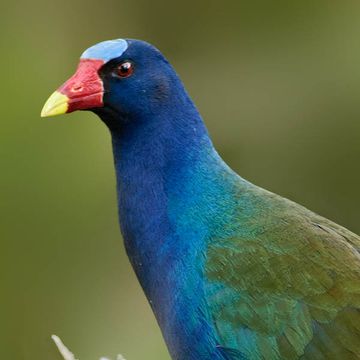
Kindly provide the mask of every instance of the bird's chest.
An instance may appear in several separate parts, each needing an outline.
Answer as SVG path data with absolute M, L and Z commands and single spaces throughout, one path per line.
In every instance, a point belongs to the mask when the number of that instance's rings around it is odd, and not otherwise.
M 214 327 L 205 297 L 205 270 L 207 245 L 221 216 L 217 198 L 224 199 L 211 174 L 203 176 L 192 165 L 190 175 L 184 168 L 181 173 L 173 172 L 167 176 L 167 180 L 163 181 L 159 176 L 148 173 L 144 176 L 133 175 L 119 177 L 118 188 L 120 194 L 119 203 L 120 222 L 125 244 L 129 258 L 155 314 L 173 359 L 222 359 L 215 354 L 218 343 Z
M 204 248 L 200 241 L 202 235 L 193 230 L 183 231 L 170 221 L 169 215 L 160 211 L 156 214 L 150 213 L 145 214 L 138 211 L 136 216 L 132 215 L 128 208 L 126 213 L 121 216 L 121 227 L 128 256 L 146 295 L 160 323 L 169 322 L 182 312 L 184 308 L 189 307 L 188 303 L 192 298 L 194 291 L 199 291 L 202 286 L 204 257 Z
M 180 213 L 184 214 L 184 210 L 173 214 L 158 213 L 156 217 L 152 218 L 151 214 L 138 216 L 122 220 L 122 230 L 129 258 L 158 321 L 169 349 L 174 359 L 192 359 L 205 358 L 199 355 L 212 352 L 216 347 L 215 334 L 205 300 L 204 287 L 204 265 L 206 261 L 206 239 L 207 233 L 205 229 L 187 218 L 182 218 Z M 130 216 L 129 207 L 127 212 L 126 216 Z M 176 218 L 177 222 L 171 221 Z

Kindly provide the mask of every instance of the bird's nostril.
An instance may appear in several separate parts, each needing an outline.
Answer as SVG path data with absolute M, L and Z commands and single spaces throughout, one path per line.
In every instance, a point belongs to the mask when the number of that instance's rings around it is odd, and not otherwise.
M 75 85 L 74 85 L 71 90 L 74 92 L 78 92 L 82 90 L 83 90 L 83 86 L 79 84 Z

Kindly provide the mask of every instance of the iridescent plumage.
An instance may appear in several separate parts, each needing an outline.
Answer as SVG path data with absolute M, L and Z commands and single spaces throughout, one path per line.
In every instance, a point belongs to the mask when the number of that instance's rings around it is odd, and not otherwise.
M 161 53 L 149 44 L 135 40 L 119 41 L 119 50 L 114 42 L 95 47 L 97 57 L 111 59 L 98 71 L 104 86 L 103 106 L 91 109 L 98 114 L 109 128 L 112 136 L 117 182 L 120 223 L 127 253 L 161 328 L 172 358 L 180 360 L 220 359 L 275 360 L 354 360 L 360 358 L 360 238 L 348 230 L 290 201 L 251 184 L 232 171 L 216 152 L 201 118 L 174 70 Z M 131 77 L 120 79 L 115 72 L 116 66 L 125 60 L 133 62 L 135 71 Z M 101 56 L 101 46 L 106 50 Z M 108 52 L 114 48 L 113 56 Z

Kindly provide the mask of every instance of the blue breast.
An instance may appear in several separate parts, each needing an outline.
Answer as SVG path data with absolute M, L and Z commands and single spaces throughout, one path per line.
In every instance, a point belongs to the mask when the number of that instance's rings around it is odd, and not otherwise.
M 227 213 L 218 208 L 212 207 L 210 199 L 214 199 L 213 203 L 221 203 L 230 191 L 223 188 L 225 183 L 219 174 L 226 172 L 201 123 L 194 128 L 184 128 L 182 132 L 190 132 L 192 136 L 181 134 L 177 148 L 176 141 L 166 142 L 166 132 L 161 132 L 149 122 L 146 126 L 126 130 L 126 138 L 112 133 L 118 183 L 120 222 L 128 255 L 146 295 L 153 309 L 171 353 L 174 359 L 227 359 L 218 346 L 219 342 L 205 302 L 204 270 L 207 241 L 216 230 L 217 226 L 226 221 Z M 187 148 L 185 157 L 179 148 Z M 148 144 L 144 144 L 143 138 L 151 139 Z M 156 130 L 156 137 L 151 133 Z M 198 346 L 193 346 L 195 340 Z

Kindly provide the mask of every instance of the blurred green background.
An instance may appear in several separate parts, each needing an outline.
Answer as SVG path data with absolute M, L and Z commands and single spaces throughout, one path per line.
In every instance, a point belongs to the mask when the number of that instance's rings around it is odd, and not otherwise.
M 143 38 L 159 47 L 176 68 L 204 117 L 218 149 L 227 162 L 248 180 L 297 201 L 360 234 L 360 41 L 360 3 L 353 1 L 270 1 L 266 0 L 182 1 L 151 0 L 93 1 L 20 0 L 1 4 L 0 40 L 1 44 L 1 114 L 0 149 L 1 169 L 0 328 L 0 359 L 53 360 L 60 359 L 50 339 L 52 333 L 58 333 L 80 360 L 96 360 L 102 355 L 113 356 L 120 351 L 128 360 L 163 360 L 169 357 L 157 326 L 125 255 L 117 222 L 115 184 L 110 139 L 106 128 L 93 114 L 84 112 L 51 119 L 40 119 L 39 114 L 45 99 L 75 71 L 79 55 L 84 49 L 101 40 L 123 37 Z

